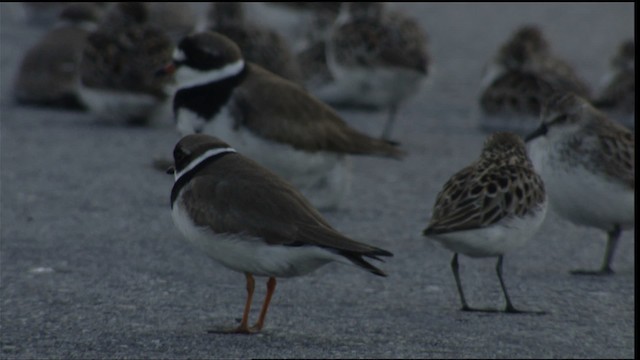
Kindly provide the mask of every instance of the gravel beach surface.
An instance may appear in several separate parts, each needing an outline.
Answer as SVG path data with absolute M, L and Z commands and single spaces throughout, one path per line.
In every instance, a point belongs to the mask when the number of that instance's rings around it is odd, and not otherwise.
M 635 354 L 635 295 L 634 230 L 623 233 L 613 264 L 616 275 L 604 277 L 571 276 L 569 269 L 598 267 L 603 257 L 605 234 L 599 230 L 573 226 L 550 211 L 538 234 L 523 247 L 505 256 L 504 277 L 516 308 L 547 311 L 545 315 L 462 313 L 450 265 L 451 253 L 420 236 L 429 219 L 437 193 L 450 176 L 477 158 L 487 134 L 479 131 L 474 118 L 483 65 L 518 26 L 529 23 L 539 24 L 557 55 L 569 61 L 594 89 L 599 85 L 620 42 L 634 36 L 634 3 L 495 4 L 399 3 L 392 6 L 417 18 L 428 33 L 434 66 L 428 84 L 399 110 L 394 135 L 409 155 L 402 161 L 354 156 L 352 192 L 341 210 L 323 214 L 334 227 L 350 237 L 392 251 L 395 256 L 380 266 L 390 275 L 384 279 L 348 265 L 330 264 L 307 276 L 279 280 L 263 332 L 252 336 L 207 334 L 208 329 L 234 326 L 239 322 L 245 299 L 244 276 L 215 263 L 185 242 L 171 220 L 169 201 L 173 178 L 152 168 L 152 159 L 169 156 L 178 137 L 170 118 L 154 127 L 128 127 L 98 124 L 87 113 L 21 106 L 14 103 L 11 84 L 23 53 L 42 36 L 44 29 L 27 25 L 20 17 L 19 4 L 0 4 L 0 358 L 367 358 L 632 358 Z M 504 305 L 493 259 L 473 259 L 460 257 L 463 285 L 470 305 L 499 308 Z M 351 125 L 376 136 L 382 128 L 386 113 L 340 112 Z M 257 317 L 266 284 L 265 278 L 257 278 L 252 321 Z

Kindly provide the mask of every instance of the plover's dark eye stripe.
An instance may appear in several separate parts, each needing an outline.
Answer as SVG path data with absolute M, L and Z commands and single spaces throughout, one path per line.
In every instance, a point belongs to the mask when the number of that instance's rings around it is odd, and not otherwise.
M 209 158 L 213 157 L 220 154 L 227 153 L 232 153 L 237 151 L 230 147 L 226 148 L 219 148 L 211 149 L 207 151 L 192 161 L 183 169 L 179 171 L 174 172 L 176 182 L 185 174 L 190 171 L 196 167 L 201 163 Z

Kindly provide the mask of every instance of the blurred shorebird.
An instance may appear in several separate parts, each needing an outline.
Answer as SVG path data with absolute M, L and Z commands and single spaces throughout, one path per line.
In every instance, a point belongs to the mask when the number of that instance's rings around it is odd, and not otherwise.
M 24 55 L 14 81 L 13 92 L 16 99 L 19 103 L 81 110 L 85 108 L 80 99 L 78 93 L 79 66 L 88 35 L 97 28 L 98 21 L 102 15 L 102 9 L 91 3 L 74 3 L 63 8 L 59 15 L 58 23 L 31 48 Z
M 145 125 L 159 118 L 170 95 L 170 85 L 173 80 L 171 76 L 160 77 L 154 72 L 157 68 L 170 61 L 174 47 L 170 38 L 163 30 L 148 23 L 149 9 L 147 4 L 139 2 L 127 2 L 114 5 L 97 30 L 89 35 L 81 63 L 80 94 L 83 101 L 98 119 L 109 122 Z
M 379 2 L 342 3 L 343 4 L 334 24 L 329 29 L 326 36 L 326 48 L 327 66 L 331 73 L 333 81 L 313 91 L 318 98 L 336 107 L 352 107 L 377 110 L 382 109 L 388 110 L 388 117 L 381 135 L 382 139 L 390 139 L 397 111 L 400 105 L 418 92 L 420 86 L 427 77 L 430 60 L 427 48 L 427 35 L 415 20 L 397 12 L 385 11 L 384 4 Z
M 481 91 L 479 99 L 480 112 L 477 117 L 480 127 L 488 131 L 507 130 L 523 135 L 532 130 L 537 126 L 542 105 L 546 100 L 548 95 L 556 91 L 571 91 L 588 98 L 590 92 L 589 88 L 579 77 L 568 63 L 552 54 L 549 43 L 538 26 L 526 25 L 517 29 L 507 42 L 503 44 L 496 55 L 486 66 L 481 84 Z

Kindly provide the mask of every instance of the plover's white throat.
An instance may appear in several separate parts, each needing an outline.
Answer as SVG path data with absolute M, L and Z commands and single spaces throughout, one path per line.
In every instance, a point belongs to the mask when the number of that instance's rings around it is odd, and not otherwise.
M 334 230 L 298 191 L 279 177 L 260 165 L 238 153 L 227 144 L 216 138 L 202 134 L 184 136 L 174 147 L 174 170 L 176 179 L 171 192 L 172 216 L 175 224 L 185 238 L 210 257 L 230 269 L 245 273 L 248 293 L 241 325 L 230 332 L 253 333 L 262 329 L 277 277 L 288 277 L 304 275 L 332 261 L 358 266 L 376 275 L 387 276 L 384 272 L 366 261 L 364 257 L 378 259 L 382 256 L 393 256 L 388 251 L 349 239 Z M 254 286 L 254 275 L 268 277 L 267 292 L 258 321 L 254 327 L 249 327 L 248 320 Z
M 510 38 L 502 45 L 493 59 L 486 65 L 481 85 L 479 100 L 478 124 L 483 129 L 491 132 L 505 130 L 525 135 L 537 127 L 541 108 L 548 95 L 554 91 L 571 91 L 588 96 L 589 90 L 587 86 L 578 76 L 569 64 L 552 53 L 550 46 L 539 27 L 532 25 L 519 27 Z
M 427 36 L 423 29 L 412 19 L 400 13 L 384 12 L 383 3 L 376 2 L 344 3 L 334 25 L 327 31 L 326 48 L 327 64 L 334 81 L 314 91 L 319 98 L 335 106 L 350 106 L 388 110 L 389 114 L 382 133 L 382 138 L 389 139 L 393 129 L 396 112 L 400 105 L 419 91 L 420 86 L 426 78 L 430 60 L 427 50 Z
M 513 306 L 507 292 L 502 276 L 502 264 L 504 254 L 522 245 L 535 234 L 545 217 L 547 204 L 545 188 L 541 178 L 536 173 L 526 153 L 525 145 L 520 137 L 512 133 L 501 132 L 492 135 L 486 140 L 480 159 L 457 173 L 449 179 L 437 197 L 432 216 L 428 226 L 422 233 L 455 253 L 451 264 L 463 310 L 468 311 L 494 311 L 471 308 L 467 303 L 463 292 L 458 270 L 458 253 L 473 257 L 498 257 L 496 268 L 506 302 L 505 312 L 522 312 Z
M 351 128 L 330 107 L 316 99 L 301 87 L 262 68 L 254 63 L 244 60 L 238 46 L 225 36 L 211 32 L 202 32 L 185 37 L 178 46 L 175 59 L 166 69 L 175 72 L 179 90 L 175 93 L 173 104 L 177 127 L 181 134 L 204 133 L 216 136 L 233 144 L 241 153 L 277 173 L 304 193 L 314 205 L 324 209 L 336 208 L 347 192 L 349 184 L 349 161 L 346 155 L 369 155 L 400 158 L 404 153 L 388 142 L 370 137 Z
M 537 169 L 544 179 L 552 206 L 560 216 L 576 224 L 600 229 L 609 233 L 603 263 L 599 270 L 593 271 L 580 270 L 572 272 L 578 274 L 612 274 L 611 263 L 622 230 L 634 227 L 635 183 L 635 139 L 629 130 L 610 120 L 585 100 L 573 93 L 560 93 L 551 98 L 542 113 L 540 127 L 527 137 L 530 153 Z

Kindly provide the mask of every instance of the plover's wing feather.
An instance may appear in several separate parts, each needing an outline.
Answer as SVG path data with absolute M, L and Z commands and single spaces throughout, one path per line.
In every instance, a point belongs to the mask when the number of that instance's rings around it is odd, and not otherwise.
M 438 194 L 431 221 L 425 231 L 425 235 L 435 234 L 474 229 L 486 227 L 508 217 L 517 215 L 522 216 L 544 200 L 544 191 L 532 191 L 532 187 L 538 190 L 542 189 L 543 185 L 541 179 L 531 169 L 520 166 L 491 166 L 480 170 L 476 165 L 472 165 L 455 174 L 445 185 L 442 191 Z
M 352 240 L 340 234 L 325 221 L 317 210 L 290 185 L 249 159 L 236 155 L 230 155 L 217 160 L 215 169 L 211 170 L 205 169 L 192 178 L 192 185 L 183 191 L 184 200 L 194 205 L 187 209 L 197 225 L 210 227 L 216 233 L 243 233 L 261 238 L 269 244 L 277 245 L 300 246 L 315 245 L 345 254 L 371 256 L 391 256 L 387 251 Z M 210 203 L 199 200 L 200 197 L 215 199 Z
M 257 134 L 271 140 L 291 144 L 295 149 L 310 151 L 332 151 L 340 153 L 387 156 L 397 158 L 403 157 L 404 153 L 395 146 L 386 141 L 365 135 L 348 126 L 333 109 L 315 98 L 302 88 L 291 82 L 277 76 L 254 64 L 248 63 L 249 69 L 256 76 L 248 77 L 243 87 L 236 90 L 231 110 L 240 123 L 235 126 L 245 126 Z

